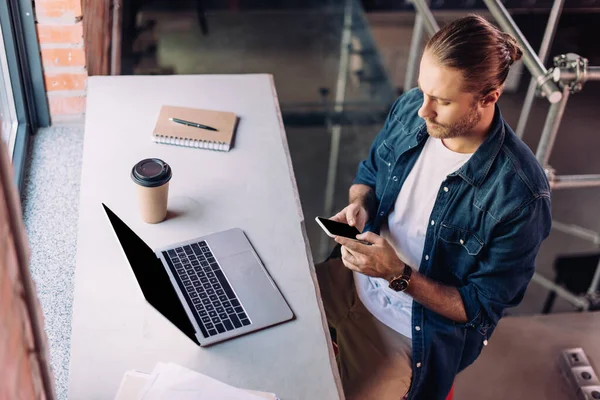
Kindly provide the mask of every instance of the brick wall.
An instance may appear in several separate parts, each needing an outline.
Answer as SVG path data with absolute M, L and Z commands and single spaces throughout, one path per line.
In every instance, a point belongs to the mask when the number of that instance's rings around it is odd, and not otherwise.
M 68 120 L 81 119 L 85 110 L 87 72 L 84 48 L 83 35 L 81 0 L 34 0 L 37 33 L 40 45 L 42 64 L 52 123 Z
M 13 400 L 46 399 L 42 385 L 40 363 L 40 354 L 46 354 L 47 349 L 36 349 L 31 323 L 24 298 L 24 285 L 32 285 L 31 279 L 28 273 L 24 277 L 20 271 L 18 261 L 17 243 L 24 243 L 25 231 L 21 220 L 17 220 L 17 229 L 11 229 L 8 216 L 16 214 L 8 211 L 8 196 L 12 196 L 12 204 L 18 205 L 18 198 L 12 179 L 12 169 L 8 162 L 8 153 L 3 141 L 0 140 L 0 400 Z M 36 300 L 35 309 L 36 319 L 43 327 L 43 320 L 39 304 Z M 17 209 L 17 215 L 21 215 Z

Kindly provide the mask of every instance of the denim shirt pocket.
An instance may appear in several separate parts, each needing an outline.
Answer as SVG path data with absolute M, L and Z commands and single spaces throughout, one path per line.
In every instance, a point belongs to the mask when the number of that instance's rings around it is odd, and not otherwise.
M 451 260 L 450 271 L 455 277 L 462 280 L 475 265 L 477 262 L 477 257 L 485 245 L 482 240 L 473 232 L 469 230 L 443 222 L 440 227 L 439 234 L 439 238 L 441 242 L 441 249 L 444 250 L 446 259 Z
M 386 168 L 383 169 L 391 170 L 394 161 L 394 149 L 392 145 L 385 140 L 381 144 L 377 149 L 378 162 L 381 164 L 379 165 Z

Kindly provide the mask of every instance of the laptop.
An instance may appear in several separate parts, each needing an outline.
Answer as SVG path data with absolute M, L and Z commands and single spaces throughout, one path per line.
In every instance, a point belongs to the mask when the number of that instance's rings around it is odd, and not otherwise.
M 146 300 L 181 331 L 199 346 L 206 346 L 278 324 L 293 319 L 293 313 L 264 267 L 243 231 L 235 228 L 167 246 L 154 251 L 103 203 L 104 209 L 122 247 Z

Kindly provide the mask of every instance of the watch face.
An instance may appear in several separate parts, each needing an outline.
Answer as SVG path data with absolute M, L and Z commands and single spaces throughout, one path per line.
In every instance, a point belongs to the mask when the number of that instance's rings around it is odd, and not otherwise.
M 399 279 L 395 279 L 390 282 L 390 286 L 393 290 L 398 291 L 400 292 L 405 290 L 408 286 L 408 282 L 407 280 L 402 278 L 397 278 Z

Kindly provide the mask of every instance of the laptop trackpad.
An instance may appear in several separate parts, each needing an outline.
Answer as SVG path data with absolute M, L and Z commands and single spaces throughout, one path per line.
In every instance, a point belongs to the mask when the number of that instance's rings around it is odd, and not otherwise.
M 236 293 L 244 287 L 256 283 L 248 281 L 250 278 L 255 279 L 265 275 L 263 268 L 252 251 L 247 251 L 233 255 L 217 259 L 224 273 L 230 282 L 233 288 Z
M 252 251 L 248 251 L 227 257 L 219 261 L 224 272 L 230 282 L 233 289 L 242 304 L 253 322 L 260 323 L 278 316 L 291 313 L 280 293 L 262 265 Z

